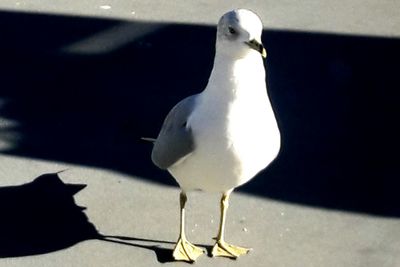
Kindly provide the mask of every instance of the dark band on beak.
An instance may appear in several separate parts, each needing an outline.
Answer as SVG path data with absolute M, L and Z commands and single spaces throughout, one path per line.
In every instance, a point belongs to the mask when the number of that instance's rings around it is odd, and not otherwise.
M 266 51 L 262 44 L 257 41 L 258 40 L 253 39 L 247 42 L 245 42 L 246 44 L 250 46 L 250 48 L 251 48 L 257 51 L 261 54 L 263 58 L 266 58 L 267 53 L 266 52 Z

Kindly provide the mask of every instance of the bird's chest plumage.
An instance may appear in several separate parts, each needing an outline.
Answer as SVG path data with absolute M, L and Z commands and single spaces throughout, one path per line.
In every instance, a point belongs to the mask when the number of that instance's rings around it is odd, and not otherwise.
M 200 189 L 223 192 L 246 182 L 269 164 L 275 157 L 279 149 L 280 142 L 278 129 L 265 87 L 265 78 L 262 64 L 249 64 L 257 69 L 247 68 L 239 62 L 231 68 L 222 68 L 222 71 L 211 76 L 208 87 L 198 97 L 195 108 L 188 119 L 187 125 L 192 130 L 195 147 L 194 151 L 181 162 L 169 169 L 182 187 L 188 189 Z M 219 77 L 233 77 L 227 80 Z
M 197 141 L 208 147 L 209 151 L 215 151 L 215 154 L 222 153 L 226 156 L 230 154 L 235 157 L 246 156 L 242 153 L 249 148 L 256 149 L 254 137 L 267 134 L 268 129 L 268 119 L 269 115 L 266 106 L 268 102 L 261 101 L 260 97 L 268 101 L 267 97 L 262 96 L 245 97 L 240 97 L 228 100 L 215 100 L 220 103 L 211 104 L 216 107 L 211 109 L 209 104 L 199 107 L 199 111 L 191 122 L 193 129 L 199 137 Z
M 220 181 L 224 181 L 224 179 L 237 185 L 245 182 L 254 176 L 257 172 L 266 167 L 269 162 L 268 153 L 271 153 L 271 139 L 267 138 L 270 131 L 274 132 L 276 129 L 276 123 L 268 107 L 269 101 L 265 91 L 261 89 L 252 94 L 248 92 L 243 95 L 233 95 L 233 97 L 210 98 L 206 95 L 202 98 L 196 111 L 189 121 L 190 125 L 194 132 L 196 148 L 192 156 L 196 163 L 196 167 L 200 167 L 204 175 L 213 176 Z

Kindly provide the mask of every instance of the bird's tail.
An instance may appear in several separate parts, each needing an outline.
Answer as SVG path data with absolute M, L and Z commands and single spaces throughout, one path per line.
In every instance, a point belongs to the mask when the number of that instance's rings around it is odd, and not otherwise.
M 143 137 L 141 137 L 141 140 L 151 142 L 153 143 L 157 140 L 155 138 Z

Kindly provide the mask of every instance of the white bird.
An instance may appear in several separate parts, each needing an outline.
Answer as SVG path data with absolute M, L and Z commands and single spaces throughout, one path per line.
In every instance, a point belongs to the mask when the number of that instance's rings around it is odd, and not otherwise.
M 233 258 L 248 253 L 249 249 L 228 244 L 224 238 L 224 228 L 230 193 L 237 187 L 247 182 L 274 160 L 280 149 L 280 133 L 267 92 L 263 60 L 266 56 L 266 52 L 261 42 L 262 24 L 258 16 L 251 11 L 244 9 L 235 9 L 223 15 L 219 21 L 217 29 L 216 51 L 213 68 L 206 88 L 199 94 L 188 97 L 181 101 L 170 111 L 154 144 L 152 160 L 159 168 L 168 170 L 178 183 L 181 189 L 180 200 L 181 210 L 180 235 L 173 253 L 174 260 L 193 262 L 205 251 L 188 242 L 185 233 L 185 204 L 187 200 L 187 192 L 198 189 L 222 194 L 221 203 L 221 216 L 218 236 L 212 251 L 212 256 L 223 256 Z

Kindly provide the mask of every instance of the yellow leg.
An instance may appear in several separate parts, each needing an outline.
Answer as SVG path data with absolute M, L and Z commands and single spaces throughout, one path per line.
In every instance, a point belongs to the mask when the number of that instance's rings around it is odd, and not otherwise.
M 224 233 L 226 216 L 226 212 L 229 206 L 229 197 L 232 190 L 224 193 L 221 199 L 221 214 L 219 230 L 216 243 L 212 250 L 212 256 L 214 257 L 218 256 L 231 258 L 236 259 L 241 255 L 246 254 L 251 250 L 248 248 L 246 248 L 232 245 L 225 242 L 224 237 Z
M 186 239 L 185 232 L 185 206 L 187 199 L 185 192 L 181 192 L 180 197 L 180 235 L 176 245 L 173 252 L 173 259 L 181 261 L 194 262 L 198 257 L 204 253 L 203 249 L 197 247 L 191 243 Z

